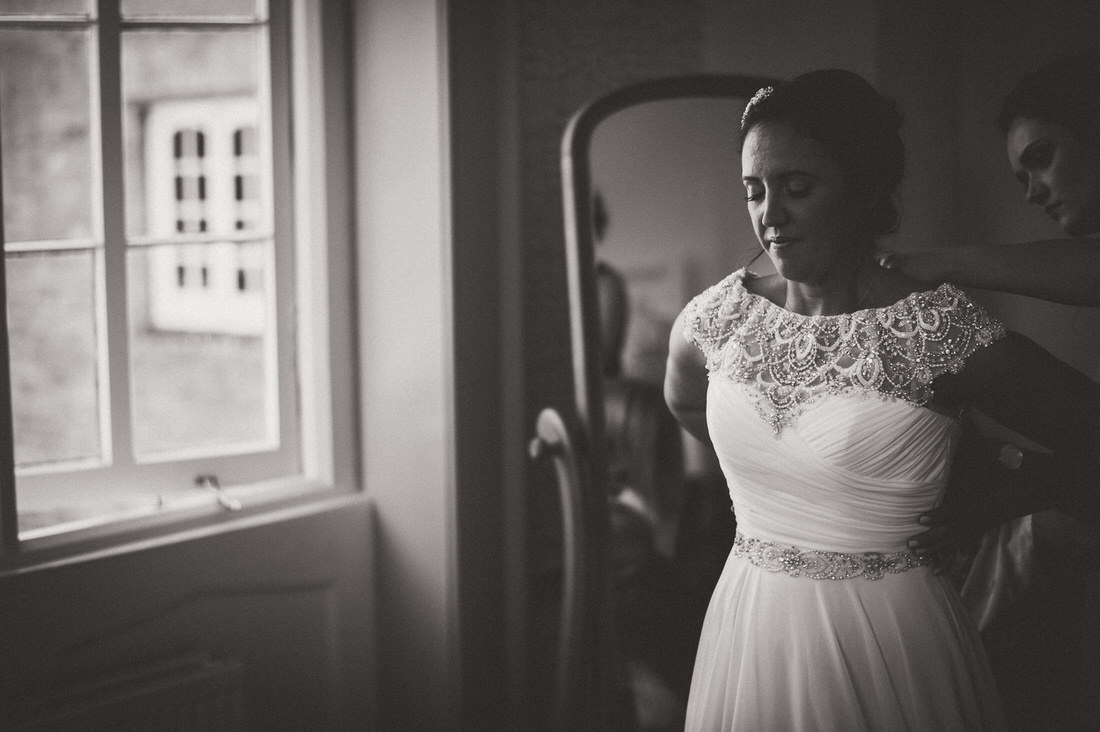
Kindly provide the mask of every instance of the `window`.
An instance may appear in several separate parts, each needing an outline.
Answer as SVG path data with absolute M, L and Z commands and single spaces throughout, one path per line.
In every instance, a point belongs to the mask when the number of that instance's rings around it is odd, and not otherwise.
M 309 4 L 277 0 L 5 0 L 0 3 L 0 149 L 15 503 L 21 541 L 46 540 L 94 527 L 238 505 L 219 491 L 245 485 L 256 491 L 303 481 L 302 416 L 311 411 L 309 390 L 301 387 L 299 365 L 308 345 L 298 327 L 310 314 L 296 294 L 303 258 L 294 246 L 294 182 L 291 177 L 291 20 L 309 12 Z

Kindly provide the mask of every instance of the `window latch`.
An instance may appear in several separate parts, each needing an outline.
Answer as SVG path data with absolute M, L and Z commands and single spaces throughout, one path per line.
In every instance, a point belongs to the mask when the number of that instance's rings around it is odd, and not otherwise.
M 218 479 L 215 474 L 200 474 L 195 479 L 195 484 L 203 488 L 207 488 L 214 491 L 218 504 L 226 510 L 231 512 L 240 511 L 243 507 L 241 502 L 237 499 L 227 494 L 221 487 Z

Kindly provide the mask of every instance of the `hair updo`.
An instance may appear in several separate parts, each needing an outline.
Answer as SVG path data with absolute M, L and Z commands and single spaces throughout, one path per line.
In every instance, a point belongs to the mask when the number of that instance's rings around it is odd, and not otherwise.
M 1034 119 L 1063 126 L 1088 147 L 1100 152 L 1100 49 L 1060 58 L 1023 75 L 1003 99 L 997 121 L 999 129 L 1006 134 L 1016 118 Z
M 895 102 L 877 91 L 858 74 L 846 70 L 830 69 L 810 72 L 761 90 L 746 107 L 741 126 L 742 145 L 750 129 L 761 123 L 773 121 L 788 122 L 801 134 L 820 144 L 828 155 L 838 163 L 854 194 L 869 202 L 860 228 L 871 238 L 895 231 L 900 216 L 893 196 L 904 175 L 904 146 L 900 134 L 902 118 Z

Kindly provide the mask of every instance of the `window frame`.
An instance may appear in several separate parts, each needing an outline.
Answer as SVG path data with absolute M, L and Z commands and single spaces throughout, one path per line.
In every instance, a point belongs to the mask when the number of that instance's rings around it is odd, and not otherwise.
M 276 278 L 294 272 L 279 302 L 279 382 L 292 381 L 296 413 L 280 408 L 280 436 L 294 441 L 294 462 L 258 479 L 239 472 L 232 464 L 271 463 L 270 455 L 235 455 L 109 467 L 61 473 L 74 492 L 97 496 L 117 490 L 120 478 L 131 484 L 124 491 L 147 490 L 153 494 L 168 481 L 189 487 L 163 509 L 130 516 L 111 514 L 57 531 L 19 536 L 8 342 L 6 328 L 0 335 L 0 423 L 10 426 L 0 443 L 0 566 L 122 542 L 204 524 L 219 523 L 302 500 L 353 490 L 354 458 L 346 446 L 356 432 L 334 439 L 335 425 L 353 426 L 354 400 L 333 400 L 334 388 L 354 394 L 349 371 L 336 367 L 336 361 L 353 353 L 348 273 L 351 259 L 351 239 L 328 238 L 329 227 L 350 234 L 351 226 L 339 220 L 348 214 L 343 200 L 351 191 L 339 168 L 326 170 L 326 161 L 347 156 L 346 121 L 333 119 L 347 102 L 331 99 L 332 84 L 346 85 L 346 57 L 332 62 L 327 58 L 347 51 L 331 41 L 333 23 L 323 8 L 307 0 L 270 0 L 268 56 L 271 89 L 286 92 L 269 94 L 272 115 L 271 134 L 273 177 L 273 237 L 287 240 L 275 246 Z M 106 109 L 122 110 L 118 73 L 113 88 L 100 90 L 101 152 L 116 146 L 118 163 L 113 180 L 102 167 L 100 179 L 122 199 L 122 116 L 109 128 Z M 126 244 L 124 216 L 115 220 L 116 231 L 103 230 L 104 258 L 112 255 L 108 242 L 115 236 L 114 254 L 125 271 Z M 113 48 L 98 47 L 98 63 L 119 69 L 120 24 Z M 129 386 L 116 384 L 119 369 L 111 369 L 112 409 L 129 399 Z M 221 491 L 194 486 L 196 475 L 217 474 Z M 6 319 L 5 257 L 0 257 L 0 315 Z M 122 315 L 122 338 L 127 338 L 125 302 L 108 304 L 108 317 Z M 103 14 L 118 9 L 113 0 L 99 0 L 99 22 L 113 22 Z M 245 507 L 241 512 L 224 510 L 237 501 Z M 105 189 L 102 207 L 111 206 Z M 342 447 L 339 461 L 335 453 L 337 441 Z

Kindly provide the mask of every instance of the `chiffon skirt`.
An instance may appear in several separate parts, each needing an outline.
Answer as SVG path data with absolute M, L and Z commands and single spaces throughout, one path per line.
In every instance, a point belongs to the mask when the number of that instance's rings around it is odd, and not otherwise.
M 876 579 L 809 579 L 769 571 L 731 554 L 713 595 L 700 638 L 688 706 L 686 729 L 699 731 L 736 730 L 771 732 L 822 731 L 993 730 L 1002 729 L 998 698 L 976 628 L 963 607 L 955 589 L 925 566 Z

